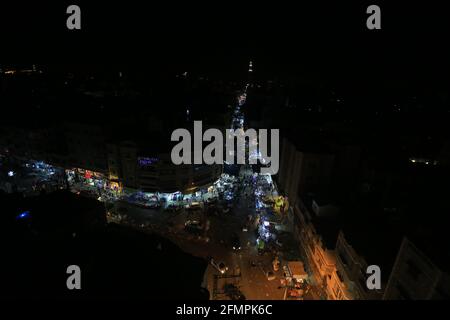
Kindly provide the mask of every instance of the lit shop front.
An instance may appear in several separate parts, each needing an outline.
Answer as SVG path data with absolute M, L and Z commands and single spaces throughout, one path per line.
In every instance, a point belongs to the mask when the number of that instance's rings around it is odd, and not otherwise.
M 170 192 L 146 192 L 142 190 L 134 190 L 126 189 L 122 195 L 124 200 L 125 199 L 130 202 L 141 205 L 144 207 L 155 208 L 159 207 L 170 208 L 189 206 L 195 203 L 202 203 L 219 199 L 222 195 L 224 199 L 230 200 L 230 193 L 236 178 L 223 173 L 218 180 L 206 187 L 196 187 L 189 190 Z
M 105 189 L 109 189 L 117 192 L 121 192 L 122 188 L 120 183 L 116 181 L 111 181 L 107 178 L 105 174 L 80 168 L 76 168 L 72 169 L 66 169 L 66 174 L 69 185 L 73 186 L 77 184 L 85 185 L 90 187 L 104 190 Z

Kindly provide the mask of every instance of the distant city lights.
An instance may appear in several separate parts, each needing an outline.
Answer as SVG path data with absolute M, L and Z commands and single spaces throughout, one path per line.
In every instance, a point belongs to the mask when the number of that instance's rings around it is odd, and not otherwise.
M 21 213 L 16 217 L 19 220 L 29 218 L 31 216 L 30 211 L 25 211 Z
M 408 160 L 412 163 L 417 164 L 434 165 L 438 165 L 438 161 L 437 160 L 433 160 L 420 158 L 411 158 Z

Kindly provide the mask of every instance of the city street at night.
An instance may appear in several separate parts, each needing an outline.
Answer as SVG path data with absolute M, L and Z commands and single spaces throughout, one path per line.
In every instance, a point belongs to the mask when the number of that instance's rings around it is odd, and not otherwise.
M 257 2 L 110 2 L 102 4 L 95 0 L 54 3 L 1 1 L 0 116 L 0 301 L 12 306 L 14 318 L 24 310 L 39 318 L 36 310 L 49 304 L 46 314 L 84 313 L 77 318 L 96 317 L 95 312 L 84 312 L 84 304 L 101 309 L 99 317 L 110 319 L 108 312 L 125 319 L 211 319 L 300 317 L 305 318 L 353 314 L 360 319 L 368 310 L 376 317 L 387 317 L 385 306 L 399 305 L 403 319 L 424 304 L 391 304 L 397 300 L 450 300 L 450 255 L 446 217 L 450 212 L 449 192 L 450 170 L 450 58 L 448 10 L 439 4 L 357 3 L 346 1 L 300 3 L 275 2 L 268 5 Z

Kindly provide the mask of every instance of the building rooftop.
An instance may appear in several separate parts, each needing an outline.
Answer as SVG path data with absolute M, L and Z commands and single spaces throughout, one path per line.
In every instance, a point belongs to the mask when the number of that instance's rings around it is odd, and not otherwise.
M 311 218 L 311 221 L 315 228 L 317 233 L 322 237 L 323 244 L 325 245 L 327 249 L 334 249 L 336 245 L 337 238 L 340 228 L 340 221 L 338 216 L 317 216 L 314 212 L 312 205 L 315 198 L 311 195 L 306 195 L 302 197 L 302 201 L 304 205 L 308 211 Z
M 207 264 L 204 260 L 190 255 L 184 252 L 168 240 L 114 224 L 92 224 L 93 216 L 105 214 L 103 204 L 95 200 L 79 198 L 79 196 L 65 192 L 56 193 L 23 200 L 20 196 L 0 194 L 2 206 L 0 242 L 2 257 L 0 271 L 4 277 L 0 291 L 0 297 L 78 299 L 130 298 L 171 299 L 175 296 L 179 299 L 208 299 L 207 292 L 202 291 L 201 285 Z M 74 264 L 79 265 L 82 273 L 82 290 L 75 292 L 67 290 L 65 285 L 67 280 L 66 267 Z

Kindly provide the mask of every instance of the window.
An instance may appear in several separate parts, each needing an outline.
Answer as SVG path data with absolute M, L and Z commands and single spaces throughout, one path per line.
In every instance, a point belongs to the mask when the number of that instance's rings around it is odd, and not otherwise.
M 157 172 L 155 167 L 151 166 L 147 167 L 141 168 L 141 171 L 151 173 L 155 173 Z
M 342 292 L 339 286 L 338 287 L 337 283 L 333 289 L 335 295 L 338 300 L 342 298 Z
M 368 289 L 367 284 L 367 280 L 363 277 L 358 277 L 358 281 L 361 287 L 364 291 L 367 291 Z
M 340 281 L 343 282 L 344 282 L 343 276 L 342 275 L 339 270 L 336 270 L 336 274 Z
M 314 244 L 311 244 L 310 247 L 311 252 L 314 254 L 315 252 L 315 248 Z
M 339 250 L 338 253 L 339 257 L 344 265 L 348 265 L 348 261 L 347 256 L 343 251 Z
M 418 281 L 420 274 L 422 273 L 418 266 L 411 260 L 408 260 L 406 263 L 408 268 L 407 271 L 408 271 L 408 275 L 412 277 L 415 281 Z
M 396 287 L 399 295 L 398 299 L 407 300 L 412 300 L 412 298 L 407 289 L 403 287 L 403 285 L 399 282 L 397 282 Z

